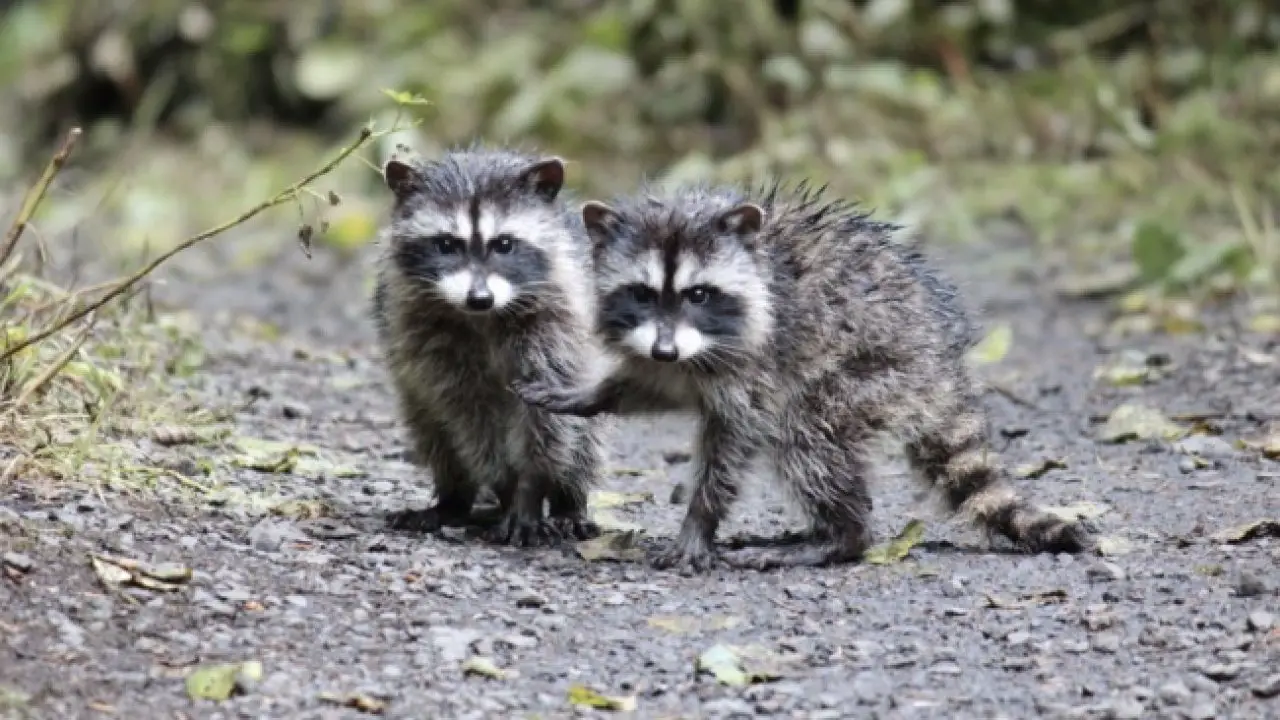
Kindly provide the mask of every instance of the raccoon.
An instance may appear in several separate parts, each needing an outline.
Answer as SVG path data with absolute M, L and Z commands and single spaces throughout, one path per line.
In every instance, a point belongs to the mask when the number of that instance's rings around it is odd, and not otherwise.
M 653 559 L 656 566 L 706 569 L 718 558 L 744 567 L 816 566 L 858 559 L 873 542 L 868 482 L 875 451 L 884 439 L 902 444 L 913 472 L 953 510 L 1032 551 L 1082 551 L 1090 530 L 1042 511 L 1016 494 L 989 446 L 980 391 L 964 363 L 977 331 L 957 300 L 957 289 L 928 266 L 915 240 L 898 225 L 875 221 L 852 203 L 824 198 L 825 190 L 802 183 L 788 190 L 777 184 L 751 191 L 730 188 L 685 188 L 582 205 L 582 217 L 592 242 L 598 302 L 596 330 L 617 361 L 595 381 L 572 386 L 544 381 L 517 388 L 531 406 L 580 417 L 692 410 L 701 418 L 697 465 L 689 489 L 688 509 L 676 542 Z M 716 552 L 714 534 L 737 495 L 741 477 L 757 459 L 766 461 L 811 522 L 803 542 Z
M 589 260 L 589 246 L 579 214 L 563 203 L 564 161 L 476 145 L 427 162 L 390 159 L 384 166 L 385 181 L 394 197 L 391 221 L 384 232 L 384 249 L 378 260 L 372 312 L 416 461 L 430 470 L 437 495 L 433 507 L 392 514 L 392 527 L 433 532 L 443 525 L 467 524 L 479 492 L 490 489 L 499 500 L 500 520 L 485 532 L 489 540 L 517 545 L 545 544 L 565 537 L 588 539 L 600 531 L 587 517 L 587 495 L 602 468 L 602 420 L 558 415 L 525 404 L 509 389 L 513 380 L 571 383 L 598 344 L 592 332 L 594 301 L 589 275 L 581 270 Z

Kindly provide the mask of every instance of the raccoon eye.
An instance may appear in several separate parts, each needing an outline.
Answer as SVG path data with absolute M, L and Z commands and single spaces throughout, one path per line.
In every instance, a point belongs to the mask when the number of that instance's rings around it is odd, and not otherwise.
M 432 243 L 440 254 L 453 254 L 456 248 L 456 245 L 452 236 L 442 234 L 431 238 Z
M 684 294 L 689 301 L 694 304 L 702 304 L 707 301 L 711 294 L 711 289 L 704 286 L 696 286 L 686 290 Z
M 509 254 L 514 250 L 515 242 L 515 238 L 510 235 L 505 234 L 495 237 L 491 242 L 491 246 L 494 252 L 501 254 Z
M 637 284 L 630 287 L 631 296 L 638 302 L 643 303 L 649 303 L 656 299 L 657 293 L 649 287 Z

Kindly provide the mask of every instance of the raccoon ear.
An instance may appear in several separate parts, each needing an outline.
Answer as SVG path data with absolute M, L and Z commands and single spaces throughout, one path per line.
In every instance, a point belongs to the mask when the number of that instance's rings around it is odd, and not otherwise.
M 383 169 L 384 179 L 387 186 L 395 195 L 397 199 L 403 200 L 421 190 L 421 183 L 416 171 L 406 162 L 393 158 L 387 161 Z
M 597 247 L 607 245 L 612 238 L 614 230 L 621 220 L 617 212 L 604 203 L 596 201 L 588 201 L 581 207 L 581 216 L 588 233 Z
M 759 231 L 764 221 L 764 211 L 758 205 L 751 203 L 744 203 L 722 213 L 717 219 L 717 228 L 720 232 L 738 235 L 752 234 Z
M 553 156 L 536 162 L 525 170 L 522 175 L 522 179 L 528 184 L 535 194 L 548 202 L 553 201 L 559 194 L 563 186 L 565 175 L 564 163 L 561 158 Z

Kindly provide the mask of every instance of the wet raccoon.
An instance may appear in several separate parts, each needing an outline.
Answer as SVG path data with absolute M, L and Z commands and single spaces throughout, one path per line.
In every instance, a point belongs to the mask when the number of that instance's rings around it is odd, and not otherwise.
M 931 270 L 911 244 L 895 241 L 902 230 L 800 186 L 788 192 L 778 187 L 749 194 L 731 189 L 680 189 L 663 194 L 584 204 L 582 214 L 593 243 L 598 304 L 597 331 L 618 361 L 601 381 L 577 385 L 543 382 L 517 388 L 529 404 L 576 417 L 695 409 L 701 418 L 697 468 L 689 485 L 689 508 L 676 543 L 655 559 L 656 566 L 706 568 L 717 557 L 748 567 L 819 565 L 858 559 L 873 541 L 868 483 L 874 449 L 883 437 L 902 443 L 913 472 L 953 510 L 1033 551 L 1080 551 L 1088 545 L 1088 530 L 1037 509 L 1014 492 L 987 446 L 987 426 L 979 392 L 963 361 L 976 333 L 957 300 L 955 289 Z M 799 545 L 715 552 L 714 535 L 738 493 L 740 479 L 757 459 L 766 460 L 813 526 Z
M 581 270 L 589 260 L 588 242 L 577 212 L 563 205 L 564 166 L 560 159 L 473 146 L 425 163 L 391 159 L 384 167 L 385 182 L 395 196 L 373 300 L 375 321 L 417 462 L 430 470 L 437 495 L 434 507 L 392 515 L 393 528 L 433 531 L 445 524 L 466 524 L 479 491 L 491 488 L 500 500 L 501 520 L 486 533 L 490 540 L 521 545 L 539 544 L 567 536 L 585 539 L 599 533 L 587 517 L 586 498 L 602 463 L 601 421 L 554 414 L 526 405 L 509 389 L 513 380 L 570 382 L 597 342 L 591 332 L 594 303 L 589 276 Z M 544 516 L 544 500 L 549 500 L 549 518 Z

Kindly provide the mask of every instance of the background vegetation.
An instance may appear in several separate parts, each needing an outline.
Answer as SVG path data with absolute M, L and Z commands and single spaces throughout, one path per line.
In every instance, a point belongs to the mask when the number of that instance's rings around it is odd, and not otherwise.
M 256 0 L 0 1 L 0 217 L 14 217 L 27 188 L 72 126 L 84 127 L 73 157 L 35 213 L 23 243 L 21 284 L 13 267 L 0 269 L 8 347 L 35 331 L 14 319 L 63 312 L 64 291 L 36 280 L 43 262 L 65 253 L 61 241 L 88 233 L 97 251 L 130 266 L 271 197 L 325 214 L 314 239 L 337 254 L 371 241 L 384 205 L 375 165 L 400 141 L 425 154 L 475 137 L 541 146 L 575 161 L 569 182 L 594 195 L 626 190 L 642 176 L 674 180 L 808 178 L 947 241 L 974 242 L 997 236 L 1032 239 L 1063 292 L 1093 296 L 1141 286 L 1174 293 L 1270 293 L 1280 272 L 1280 243 L 1273 230 L 1280 150 L 1280 9 L 1265 0 L 739 0 L 317 0 L 293 2 Z M 92 348 L 69 329 L 38 348 L 1 360 L 0 394 L 35 399 L 66 378 L 82 405 L 86 386 L 105 398 L 127 382 L 85 359 Z M 353 141 L 364 121 L 384 129 L 407 111 L 422 122 L 414 130 L 378 135 L 329 178 L 344 200 L 332 207 L 303 191 L 275 195 Z M 296 240 L 297 217 L 283 211 L 231 265 L 246 267 Z M 141 369 L 155 360 L 114 351 L 111 362 Z M 397 106 L 386 90 L 423 101 Z
M 1275 250 L 1264 236 L 1279 180 L 1272 168 L 1280 135 L 1279 9 L 1261 0 L 1171 0 L 1048 2 L 1041 0 L 754 0 L 737 4 L 705 0 L 413 2 L 402 0 L 292 2 L 147 0 L 92 3 L 51 0 L 5 3 L 0 31 L 0 87 L 8 87 L 0 147 L 0 182 L 11 183 L 43 164 L 52 143 L 75 121 L 87 127 L 77 160 L 81 168 L 126 162 L 135 191 L 119 200 L 123 238 L 144 224 L 152 235 L 179 235 L 190 219 L 173 196 L 172 176 L 200 169 L 200 195 L 233 203 L 236 190 L 253 196 L 300 160 L 318 155 L 312 143 L 346 140 L 360 121 L 391 112 L 382 88 L 395 88 L 427 99 L 414 146 L 426 152 L 475 137 L 540 144 L 581 163 L 573 177 L 590 192 L 622 191 L 641 173 L 671 178 L 748 180 L 771 175 L 815 178 L 891 214 L 928 225 L 945 236 L 971 240 L 992 217 L 1021 225 L 1044 244 L 1112 249 L 1137 243 L 1148 273 L 1190 282 L 1231 260 L 1263 282 L 1275 271 Z M 352 221 L 338 241 L 367 240 L 371 223 Z M 1173 268 L 1185 248 L 1197 256 Z

